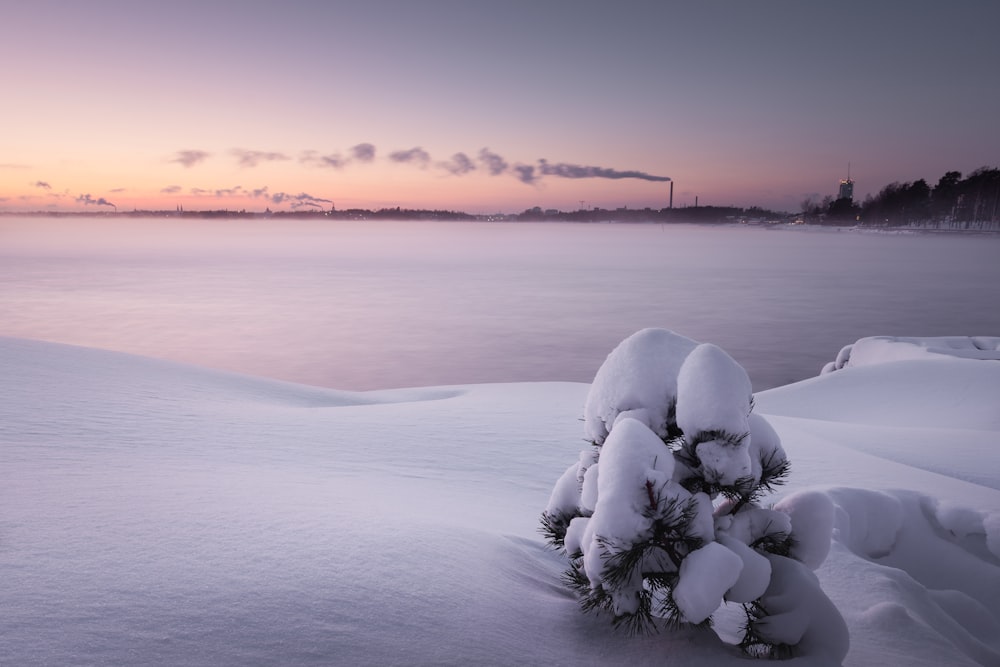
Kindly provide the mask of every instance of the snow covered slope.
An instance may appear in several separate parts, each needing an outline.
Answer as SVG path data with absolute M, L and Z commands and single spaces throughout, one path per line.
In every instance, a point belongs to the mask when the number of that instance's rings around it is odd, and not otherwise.
M 365 393 L 341 392 L 228 374 L 109 352 L 0 338 L 0 665 L 135 665 L 451 665 L 602 664 L 743 665 L 747 661 L 710 631 L 631 638 L 615 633 L 604 619 L 585 616 L 559 580 L 565 559 L 544 547 L 535 526 L 554 482 L 580 450 L 586 384 L 544 383 L 427 388 Z M 848 665 L 1000 665 L 1000 423 L 1000 364 L 947 360 L 852 368 L 757 395 L 757 408 L 779 432 L 793 466 L 787 491 L 825 488 L 838 507 L 835 545 L 817 575 L 850 626 Z

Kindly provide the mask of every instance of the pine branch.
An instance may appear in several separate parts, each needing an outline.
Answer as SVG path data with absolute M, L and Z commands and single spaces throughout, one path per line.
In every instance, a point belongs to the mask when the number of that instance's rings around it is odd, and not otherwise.
M 769 492 L 775 491 L 775 487 L 785 484 L 790 473 L 790 463 L 780 450 L 772 450 L 766 457 L 761 460 L 761 479 L 759 487 Z
M 561 579 L 562 583 L 572 590 L 576 592 L 582 597 L 588 595 L 591 591 L 591 587 L 589 579 L 578 564 L 578 559 L 574 559 L 567 570 L 563 572 Z
M 749 546 L 753 549 L 764 552 L 785 557 L 790 557 L 790 553 L 795 544 L 795 541 L 790 534 L 784 532 L 766 533 L 767 527 L 765 527 L 765 534 L 752 542 Z
M 657 633 L 659 629 L 651 610 L 651 596 L 649 591 L 643 590 L 638 593 L 639 599 L 639 606 L 636 612 L 617 615 L 613 618 L 612 625 L 615 630 L 623 630 L 628 637 Z
M 760 601 L 742 604 L 746 618 L 743 627 L 743 637 L 739 645 L 744 654 L 754 658 L 763 659 L 773 659 L 784 660 L 794 657 L 794 647 L 786 644 L 776 644 L 762 637 L 756 630 L 755 626 L 756 622 L 766 617 L 768 613 Z
M 693 450 L 698 444 L 711 441 L 718 441 L 731 446 L 736 447 L 740 446 L 746 438 L 750 436 L 749 431 L 738 433 L 731 432 L 723 429 L 711 429 L 698 432 L 688 439 L 690 448 Z
M 578 510 L 571 513 L 555 512 L 543 512 L 540 517 L 540 525 L 538 529 L 548 544 L 555 549 L 563 549 L 565 546 L 565 537 L 569 524 L 573 519 L 584 515 Z

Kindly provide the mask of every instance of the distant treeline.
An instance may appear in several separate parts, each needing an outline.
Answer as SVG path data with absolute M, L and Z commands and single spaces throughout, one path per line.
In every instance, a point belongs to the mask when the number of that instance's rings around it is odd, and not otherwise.
M 917 226 L 931 229 L 1000 231 L 1000 169 L 982 167 L 963 177 L 959 171 L 949 171 L 931 188 L 924 179 L 906 183 L 894 182 L 859 203 L 849 198 L 826 197 L 820 201 L 810 198 L 801 203 L 801 211 L 796 213 L 778 212 L 758 207 L 704 206 L 653 209 L 623 207 L 614 209 L 592 208 L 570 211 L 533 207 L 519 213 L 472 214 L 459 211 L 396 208 L 327 210 L 316 207 L 301 207 L 293 211 L 259 212 L 240 210 L 167 211 L 135 210 L 130 212 L 70 213 L 42 211 L 14 215 L 69 216 L 100 216 L 214 218 L 245 218 L 365 220 L 509 221 L 514 222 L 561 221 L 586 222 L 686 222 L 717 223 L 736 222 L 758 224 L 789 222 L 805 222 L 813 224 L 883 226 Z
M 787 213 L 771 211 L 757 207 L 746 208 L 726 206 L 700 206 L 692 207 L 655 209 L 651 208 L 629 208 L 605 209 L 597 207 L 575 211 L 565 211 L 535 207 L 516 213 L 472 214 L 460 211 L 415 209 L 397 207 L 372 210 L 359 208 L 322 210 L 315 208 L 301 208 L 290 211 L 273 211 L 256 212 L 243 209 L 199 210 L 193 211 L 148 210 L 85 212 L 59 212 L 45 211 L 9 213 L 11 215 L 57 217 L 127 217 L 150 218 L 215 218 L 369 220 L 505 221 L 512 222 L 564 221 L 583 222 L 780 222 L 789 220 L 792 216 Z
M 829 196 L 819 203 L 809 198 L 802 203 L 803 213 L 809 221 L 842 224 L 847 221 L 858 221 L 871 225 L 899 226 L 920 223 L 956 223 L 973 226 L 979 223 L 1000 223 L 1000 169 L 982 167 L 963 177 L 959 171 L 949 171 L 942 176 L 933 188 L 923 179 L 907 183 L 894 182 L 886 186 L 874 196 L 869 195 L 859 204 L 847 198 L 835 199 Z

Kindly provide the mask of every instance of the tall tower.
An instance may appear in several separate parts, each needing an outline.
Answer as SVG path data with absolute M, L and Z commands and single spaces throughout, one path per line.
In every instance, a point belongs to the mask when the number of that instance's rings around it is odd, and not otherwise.
M 841 179 L 839 187 L 838 199 L 846 199 L 853 202 L 853 190 L 854 182 L 850 176 L 850 162 L 848 165 L 847 179 Z

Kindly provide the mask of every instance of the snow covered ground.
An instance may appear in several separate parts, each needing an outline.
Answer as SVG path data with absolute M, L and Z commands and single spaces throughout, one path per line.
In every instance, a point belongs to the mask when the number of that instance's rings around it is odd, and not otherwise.
M 546 546 L 536 527 L 554 483 L 585 445 L 582 419 L 588 384 L 538 383 L 444 387 L 356 393 L 301 386 L 92 349 L 0 337 L 0 665 L 332 665 L 567 665 L 594 664 L 747 665 L 736 649 L 708 630 L 634 638 L 613 631 L 606 619 L 580 614 L 575 597 L 558 582 L 566 559 Z M 792 466 L 789 482 L 773 499 L 807 488 L 824 490 L 837 505 L 833 548 L 816 574 L 848 624 L 851 643 L 846 665 L 1000 665 L 1000 362 L 937 355 L 853 366 L 756 395 L 756 410 L 777 429 Z M 723 611 L 716 631 L 731 639 L 734 620 Z M 801 658 L 791 664 L 820 665 L 819 658 Z

